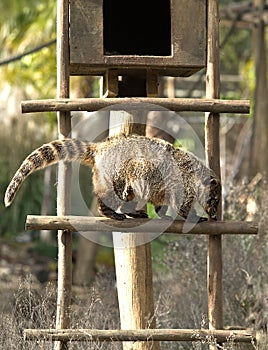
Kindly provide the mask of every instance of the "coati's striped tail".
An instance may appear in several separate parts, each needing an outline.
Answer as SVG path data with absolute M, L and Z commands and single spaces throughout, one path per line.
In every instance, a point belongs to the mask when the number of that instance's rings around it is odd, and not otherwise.
M 6 191 L 4 201 L 6 207 L 11 204 L 18 190 L 25 179 L 32 173 L 38 170 L 57 163 L 62 160 L 63 161 L 71 162 L 76 160 L 88 165 L 93 165 L 93 155 L 95 147 L 94 144 L 88 142 L 75 139 L 67 139 L 63 140 L 56 140 L 42 146 L 31 153 L 23 162 L 11 181 Z

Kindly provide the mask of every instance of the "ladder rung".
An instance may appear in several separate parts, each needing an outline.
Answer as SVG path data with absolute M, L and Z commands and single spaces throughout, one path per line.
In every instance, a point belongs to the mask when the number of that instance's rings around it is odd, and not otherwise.
M 91 98 L 69 99 L 57 99 L 35 100 L 22 101 L 21 103 L 22 113 L 57 111 L 67 112 L 70 111 L 96 111 L 114 105 L 113 110 L 131 109 L 148 108 L 156 110 L 163 110 L 163 108 L 174 111 L 193 111 L 219 113 L 231 113 L 248 114 L 250 111 L 250 100 L 231 100 L 209 99 L 179 98 L 144 98 Z
M 120 221 L 118 221 L 103 217 L 73 216 L 66 216 L 62 217 L 54 216 L 42 216 L 28 215 L 26 221 L 26 230 L 65 230 L 85 232 L 85 231 L 92 232 L 98 231 L 101 232 L 110 232 L 114 231 L 125 232 L 134 232 L 163 233 L 161 232 L 170 233 L 183 234 L 187 233 L 196 234 L 219 235 L 224 234 L 258 234 L 258 222 L 232 221 L 208 221 L 196 224 L 190 223 L 186 223 L 180 220 L 171 221 L 167 220 L 149 219 L 127 219 Z
M 217 330 L 195 329 L 154 329 L 132 330 L 108 330 L 86 329 L 63 329 L 59 330 L 53 329 L 24 329 L 24 340 L 31 340 L 62 341 L 145 341 L 202 341 L 208 343 L 211 341 L 215 342 L 216 341 L 220 343 L 226 342 L 253 343 L 256 339 L 256 335 L 254 331 L 250 330 Z

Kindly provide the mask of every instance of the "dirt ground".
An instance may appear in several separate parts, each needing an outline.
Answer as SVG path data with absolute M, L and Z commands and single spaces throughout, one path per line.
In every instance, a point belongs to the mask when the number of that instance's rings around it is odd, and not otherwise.
M 0 311 L 8 312 L 9 307 L 14 303 L 14 295 L 17 291 L 23 279 L 27 278 L 27 276 L 31 276 L 32 282 L 38 286 L 40 286 L 40 282 L 44 282 L 48 280 L 53 281 L 56 277 L 56 272 L 53 273 L 51 269 L 51 259 L 41 255 L 34 251 L 32 242 L 24 243 L 0 240 Z

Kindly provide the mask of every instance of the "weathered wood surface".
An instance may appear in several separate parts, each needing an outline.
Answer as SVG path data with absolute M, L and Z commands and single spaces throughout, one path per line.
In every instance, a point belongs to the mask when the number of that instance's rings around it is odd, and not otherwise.
M 123 234 L 120 229 L 113 229 L 113 235 L 114 255 L 117 287 L 120 319 L 121 329 L 137 329 L 156 328 L 153 288 L 151 249 L 150 243 L 146 240 L 147 236 L 143 233 L 138 236 L 132 231 Z M 145 135 L 147 116 L 139 111 L 133 110 L 126 113 L 123 111 L 111 111 L 110 115 L 109 136 L 114 136 L 120 134 L 128 135 L 134 133 L 141 135 Z M 125 80 L 120 92 L 126 95 L 131 95 L 136 89 L 143 93 L 143 86 L 144 78 L 138 78 L 133 81 Z M 152 345 L 147 342 L 123 342 L 123 350 L 150 350 Z M 160 343 L 153 343 L 154 350 L 160 350 Z
M 104 55 L 104 36 L 103 1 L 99 0 L 90 1 L 84 0 L 71 0 L 70 3 L 71 14 L 70 19 L 70 53 L 71 73 L 79 75 L 84 74 L 88 75 L 93 74 L 97 75 L 106 73 L 104 69 L 117 68 L 121 73 L 123 69 L 127 73 L 131 68 L 152 69 L 157 69 L 162 75 L 173 75 L 188 76 L 204 67 L 206 63 L 206 1 L 194 0 L 176 0 L 169 2 L 171 6 L 170 12 L 171 16 L 171 54 L 166 56 L 148 55 L 131 54 L 127 55 L 114 54 L 114 53 Z M 139 6 L 131 8 L 130 4 L 131 11 L 128 9 L 125 14 L 121 14 L 122 17 L 131 19 L 129 23 L 133 23 L 133 17 L 139 16 Z M 154 25 L 151 18 L 148 19 L 149 24 Z M 118 17 L 113 20 L 118 21 Z
M 255 342 L 256 333 L 251 330 L 213 330 L 213 331 L 205 329 L 159 329 L 125 330 L 107 330 L 85 329 L 67 329 L 63 330 L 41 329 L 24 329 L 24 340 L 45 340 L 49 341 L 53 340 L 70 341 L 151 341 L 191 341 L 189 342 L 200 341 L 208 343 L 211 341 L 226 342 L 247 343 Z
M 56 329 L 68 328 L 70 325 L 70 316 L 69 314 L 71 302 L 72 278 L 72 235 L 70 230 L 62 229 L 58 231 L 58 283 L 56 323 Z M 69 27 L 69 0 L 59 0 L 57 4 L 57 98 L 69 98 Z M 57 215 L 61 216 L 70 214 L 70 191 L 72 171 L 71 164 L 60 162 L 58 169 L 57 204 Z M 71 132 L 71 117 L 69 111 L 60 111 L 58 114 L 58 133 L 60 140 L 69 136 Z M 55 350 L 66 350 L 69 346 L 64 342 L 55 342 Z
M 258 173 L 262 173 L 267 181 L 268 175 L 268 154 L 267 150 L 268 144 L 268 137 L 267 139 L 268 127 L 267 121 L 268 115 L 268 102 L 267 98 L 268 92 L 267 69 L 267 48 L 266 44 L 267 38 L 267 28 L 263 20 L 264 10 L 267 14 L 267 2 L 263 0 L 253 0 L 253 7 L 257 10 L 258 16 L 257 15 L 258 23 L 254 28 L 252 37 L 253 43 L 253 55 L 254 59 L 256 83 L 255 84 L 253 121 L 251 141 L 250 160 L 250 172 L 249 176 L 253 177 Z
M 223 328 L 223 302 L 222 279 L 222 237 L 219 235 L 208 235 L 207 269 L 207 283 L 208 305 L 208 313 L 209 329 L 214 330 Z M 216 99 L 220 97 L 219 40 L 219 15 L 218 0 L 208 0 L 207 4 L 208 8 L 207 34 L 208 38 L 207 55 L 206 84 L 206 98 L 211 99 Z M 214 111 L 206 114 L 205 125 L 205 141 L 206 157 L 210 168 L 214 170 L 218 177 L 221 178 L 220 159 L 220 137 L 219 133 L 220 125 L 220 111 Z M 212 344 L 208 347 L 212 350 L 218 350 L 218 345 Z M 219 219 L 221 219 L 222 213 L 221 204 L 217 214 Z
M 194 111 L 220 113 L 237 113 L 248 114 L 250 111 L 250 100 L 224 100 L 209 98 L 204 99 L 184 98 L 155 98 L 141 97 L 139 98 L 91 98 L 69 99 L 61 99 L 31 100 L 21 102 L 22 113 L 43 112 L 49 112 L 60 111 L 64 112 L 71 111 L 94 111 L 111 106 L 113 110 L 120 110 L 128 108 L 139 109 L 146 108 L 146 104 L 154 105 L 152 109 L 159 110 L 163 110 L 163 108 L 174 111 Z
M 26 222 L 26 230 L 37 230 L 48 229 L 52 230 L 63 229 L 74 231 L 88 232 L 92 231 L 107 232 L 115 231 L 128 232 L 133 232 L 133 230 L 138 233 L 142 232 L 161 233 L 161 232 L 183 234 L 187 233 L 194 234 L 214 235 L 229 234 L 251 234 L 256 235 L 258 232 L 258 222 L 230 221 L 204 222 L 193 225 L 177 220 L 173 222 L 167 220 L 149 219 L 126 219 L 122 221 L 118 221 L 103 217 L 70 216 L 65 216 L 61 217 L 55 216 L 40 216 L 28 215 Z

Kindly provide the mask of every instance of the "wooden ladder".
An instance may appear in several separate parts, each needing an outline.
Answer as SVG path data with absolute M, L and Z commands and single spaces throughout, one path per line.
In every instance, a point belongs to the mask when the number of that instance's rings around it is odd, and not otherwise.
M 222 284 L 222 234 L 258 234 L 258 224 L 250 222 L 207 222 L 196 224 L 190 233 L 208 235 L 208 273 L 207 277 L 208 291 L 208 316 L 210 325 L 209 329 L 138 329 L 116 330 L 80 329 L 70 329 L 69 314 L 69 307 L 71 303 L 72 267 L 72 234 L 73 230 L 84 231 L 105 231 L 102 224 L 108 225 L 111 229 L 120 227 L 121 232 L 131 232 L 133 220 L 127 219 L 119 223 L 107 218 L 69 216 L 70 210 L 70 193 L 71 169 L 69 164 L 64 163 L 59 165 L 57 207 L 57 216 L 27 216 L 26 229 L 49 229 L 58 230 L 58 247 L 59 251 L 58 270 L 58 292 L 56 329 L 24 329 L 25 340 L 33 340 L 56 341 L 56 349 L 66 349 L 69 341 L 135 341 L 181 341 L 206 341 L 210 336 L 219 343 L 225 342 L 231 339 L 235 342 L 256 343 L 257 335 L 254 330 L 223 330 Z M 35 100 L 22 102 L 22 112 L 26 113 L 35 112 L 58 111 L 58 132 L 61 139 L 68 137 L 71 133 L 71 122 L 70 111 L 95 111 L 108 106 L 115 105 L 120 110 L 121 103 L 134 104 L 150 103 L 161 106 L 173 111 L 207 111 L 205 121 L 206 147 L 206 155 L 210 166 L 220 177 L 219 129 L 220 113 L 249 113 L 250 107 L 249 101 L 232 101 L 220 100 L 219 88 L 220 84 L 219 69 L 219 23 L 218 4 L 216 0 L 208 0 L 207 55 L 207 82 L 205 99 L 189 99 L 148 97 L 132 98 L 103 98 L 69 99 L 69 80 L 70 76 L 69 67 L 69 0 L 58 0 L 57 23 L 57 79 L 58 85 L 57 100 Z M 159 232 L 183 234 L 183 222 L 175 221 L 167 228 L 163 229 L 161 221 L 151 220 L 146 227 L 147 232 Z M 142 224 L 144 219 L 137 219 L 137 224 Z M 216 345 L 210 345 L 211 349 L 216 349 Z M 135 227 L 136 232 L 140 231 Z

